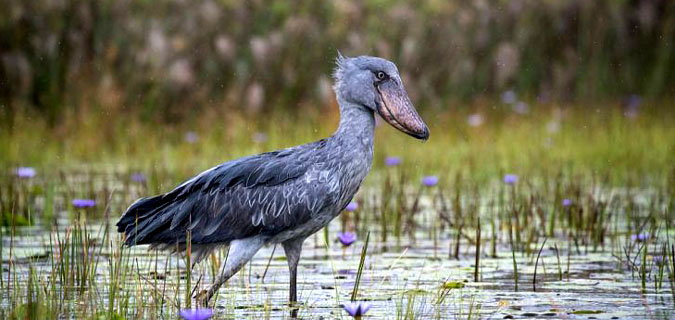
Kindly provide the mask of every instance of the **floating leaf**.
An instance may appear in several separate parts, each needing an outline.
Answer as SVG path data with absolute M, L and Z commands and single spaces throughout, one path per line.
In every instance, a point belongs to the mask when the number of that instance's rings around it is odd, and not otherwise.
M 571 313 L 573 314 L 578 315 L 595 314 L 599 314 L 604 312 L 600 310 L 576 310 Z
M 466 287 L 464 286 L 466 285 L 462 282 L 458 281 L 448 281 L 443 284 L 443 288 L 446 289 L 458 289 Z

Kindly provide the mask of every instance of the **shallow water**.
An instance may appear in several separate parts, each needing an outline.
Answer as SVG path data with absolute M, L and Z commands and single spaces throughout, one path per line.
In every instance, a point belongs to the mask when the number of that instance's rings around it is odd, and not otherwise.
M 653 258 L 675 236 L 675 230 L 663 230 L 648 240 L 647 281 L 643 291 L 639 270 L 641 242 L 632 241 L 628 230 L 632 223 L 627 207 L 619 205 L 609 207 L 614 214 L 603 227 L 606 232 L 602 245 L 594 244 L 586 237 L 574 240 L 572 231 L 555 229 L 555 237 L 547 239 L 537 263 L 537 253 L 544 238 L 540 235 L 532 242 L 525 241 L 515 253 L 518 271 L 518 288 L 516 292 L 510 241 L 499 218 L 500 209 L 486 206 L 491 200 L 485 199 L 476 207 L 483 221 L 479 276 L 475 282 L 475 230 L 465 228 L 460 239 L 458 258 L 454 258 L 457 236 L 455 227 L 438 228 L 437 207 L 425 193 L 421 199 L 414 240 L 407 234 L 398 238 L 390 233 L 384 243 L 380 231 L 382 226 L 369 215 L 379 211 L 379 207 L 365 205 L 347 219 L 348 229 L 353 230 L 356 215 L 360 215 L 359 240 L 346 249 L 334 240 L 343 223 L 339 217 L 329 225 L 327 248 L 323 230 L 312 236 L 305 243 L 298 273 L 298 284 L 301 318 L 322 319 L 349 318 L 340 305 L 349 301 L 355 282 L 366 231 L 370 231 L 371 235 L 357 299 L 373 304 L 367 318 L 428 319 L 529 319 L 536 318 L 595 319 L 670 319 L 675 317 L 671 266 L 665 267 L 660 289 L 656 288 L 658 268 Z M 111 297 L 110 288 L 116 289 L 114 306 L 129 318 L 175 318 L 176 306 L 185 307 L 186 270 L 184 259 L 164 253 L 148 252 L 144 246 L 125 249 L 123 264 L 127 268 L 127 275 L 118 289 L 111 288 L 111 267 L 118 252 L 119 235 L 114 234 L 112 247 L 105 236 L 107 226 L 99 219 L 90 219 L 87 229 L 91 245 L 88 254 L 93 273 L 83 288 L 55 285 L 62 255 L 56 247 L 57 240 L 64 241 L 73 229 L 73 213 L 63 210 L 57 214 L 57 230 L 38 227 L 19 227 L 4 230 L 2 240 L 2 287 L 0 291 L 0 315 L 5 318 L 24 301 L 32 267 L 45 297 L 50 291 L 70 292 L 62 301 L 47 309 L 51 316 L 62 318 L 90 317 L 106 309 Z M 217 319 L 288 318 L 288 271 L 282 248 L 266 247 L 220 290 L 215 306 Z M 630 193 L 635 216 L 646 216 L 650 201 L 660 193 L 652 191 L 602 190 L 593 189 L 598 199 L 608 199 L 612 195 Z M 191 279 L 193 293 L 203 289 L 212 281 L 213 261 L 208 259 L 194 269 Z M 125 188 L 126 194 L 112 196 L 110 202 L 119 207 L 143 191 L 136 188 Z M 374 188 L 365 190 L 359 198 L 362 203 L 378 195 Z M 106 189 L 106 183 L 90 183 L 95 190 Z M 221 249 L 213 260 L 223 259 L 227 249 Z M 626 251 L 637 268 L 632 270 L 626 260 Z M 446 282 L 462 288 L 442 290 Z M 474 200 L 464 197 L 461 202 L 467 207 Z M 45 200 L 39 197 L 34 200 L 37 208 Z M 498 228 L 494 238 L 490 218 Z M 110 221 L 114 223 L 116 217 L 111 212 Z M 536 289 L 533 283 L 536 264 Z M 492 190 L 484 194 L 497 194 Z
M 387 244 L 387 251 L 383 250 L 383 243 L 371 241 L 359 291 L 359 299 L 369 301 L 373 306 L 368 315 L 373 318 L 404 318 L 406 312 L 417 319 L 434 318 L 447 319 L 466 318 L 472 308 L 473 317 L 498 319 L 516 318 L 619 319 L 637 318 L 668 319 L 674 317 L 672 288 L 666 278 L 658 291 L 650 281 L 643 293 L 637 273 L 633 275 L 610 252 L 578 253 L 572 248 L 567 262 L 568 246 L 565 242 L 548 241 L 539 260 L 535 293 L 532 283 L 535 257 L 518 254 L 519 292 L 514 291 L 513 268 L 509 247 L 499 247 L 496 259 L 484 254 L 480 261 L 479 282 L 474 282 L 474 250 L 466 243 L 459 260 L 448 257 L 448 244 L 454 240 L 449 238 L 438 241 L 446 246 L 434 248 L 432 240 L 417 240 L 415 245 L 397 248 L 394 240 Z M 301 318 L 348 318 L 340 305 L 349 300 L 354 285 L 363 241 L 344 249 L 337 243 L 331 243 L 329 249 L 315 244 L 323 242 L 322 232 L 306 241 L 299 270 L 299 299 L 303 304 L 300 310 Z M 271 261 L 272 247 L 261 250 L 247 267 L 221 288 L 216 306 L 218 318 L 287 318 L 288 272 L 281 248 L 277 248 Z M 13 250 L 15 274 L 20 285 L 27 281 L 29 264 L 45 277 L 51 272 L 54 253 L 48 252 L 47 235 L 34 229 L 17 231 L 20 235 L 14 239 Z M 129 261 L 138 261 L 139 274 L 165 288 L 167 296 L 182 298 L 184 294 L 175 295 L 176 285 L 175 265 L 184 270 L 184 260 L 162 254 L 155 255 L 140 247 L 132 250 Z M 104 261 L 110 252 L 103 250 L 98 254 L 99 264 L 96 270 L 97 294 L 104 296 L 110 266 Z M 446 280 L 464 283 L 464 288 L 452 289 L 441 305 L 437 303 L 441 286 Z M 211 280 L 206 262 L 197 266 L 192 278 L 193 284 L 203 275 L 200 287 Z M 150 281 L 133 277 L 123 287 L 128 290 L 150 290 Z M 558 260 L 553 247 L 554 242 L 561 250 L 560 256 L 563 280 L 559 281 Z M 10 239 L 4 236 L 3 257 L 8 255 Z M 5 290 L 2 296 L 2 307 L 9 307 L 9 298 Z M 3 261 L 3 277 L 7 277 L 8 261 Z M 65 310 L 64 314 L 77 314 L 76 302 L 72 310 Z M 332 223 L 331 235 L 338 231 L 338 223 Z M 164 270 L 169 270 L 169 275 L 163 278 Z M 155 277 L 155 266 L 160 276 Z M 91 227 L 93 231 L 101 228 Z

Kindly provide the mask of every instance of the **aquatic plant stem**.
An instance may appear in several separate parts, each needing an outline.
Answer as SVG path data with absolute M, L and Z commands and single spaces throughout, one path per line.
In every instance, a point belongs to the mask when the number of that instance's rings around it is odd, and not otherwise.
M 513 265 L 514 284 L 514 288 L 515 292 L 518 292 L 518 272 L 516 260 L 515 255 L 515 251 L 513 247 L 512 245 L 512 251 L 511 249 Z
M 353 290 L 352 293 L 351 300 L 352 302 L 356 301 L 357 293 L 358 295 L 358 290 L 362 274 L 365 264 L 365 260 L 369 243 L 370 232 L 368 232 L 366 238 L 361 254 L 360 262 L 359 265 Z
M 642 262 L 640 268 L 641 279 L 641 283 L 642 293 L 646 293 L 646 268 L 647 270 L 646 264 L 646 260 L 648 249 L 647 243 L 644 244 L 644 249 L 642 253 Z
M 193 267 L 192 263 L 191 250 L 192 245 L 191 240 L 191 231 L 187 229 L 186 236 L 186 246 L 187 244 L 186 253 L 186 273 L 187 271 L 186 279 L 185 298 L 186 304 L 186 308 L 191 308 L 191 301 L 192 303 L 191 294 L 192 290 L 191 289 L 192 267 Z M 191 215 L 190 217 L 190 225 L 191 223 Z
M 537 292 L 536 291 L 536 279 L 538 263 L 540 256 L 542 250 L 548 238 L 545 238 L 538 252 L 537 258 L 536 258 L 534 271 L 533 278 L 533 291 Z
M 556 250 L 557 265 L 558 269 L 559 281 L 562 281 L 563 277 L 563 276 L 560 259 L 559 250 L 556 243 L 555 245 L 554 243 L 555 252 Z
M 670 277 L 671 285 L 671 292 L 673 296 L 673 297 L 675 301 L 675 244 L 671 244 L 671 261 L 672 265 Z
M 265 268 L 263 273 L 261 277 L 261 282 L 264 283 L 265 277 L 269 269 L 269 267 L 274 256 L 277 246 L 277 244 L 276 243 L 273 247 L 272 253 L 271 253 Z
M 481 230 L 480 217 L 477 218 L 476 237 L 476 244 L 475 259 L 474 278 L 474 282 L 478 282 L 480 261 L 480 254 L 481 234 Z

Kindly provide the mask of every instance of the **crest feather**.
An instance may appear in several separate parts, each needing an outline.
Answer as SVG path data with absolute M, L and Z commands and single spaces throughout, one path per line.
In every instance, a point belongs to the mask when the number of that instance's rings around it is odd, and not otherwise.
M 337 85 L 340 80 L 341 71 L 345 65 L 345 64 L 348 59 L 348 57 L 343 55 L 338 49 L 337 51 L 337 56 L 335 61 L 336 65 L 333 74 L 333 76 L 335 80 Z

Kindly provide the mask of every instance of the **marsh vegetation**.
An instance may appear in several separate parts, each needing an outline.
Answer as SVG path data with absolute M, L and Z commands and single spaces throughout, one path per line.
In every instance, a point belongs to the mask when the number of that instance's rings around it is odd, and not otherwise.
M 352 299 L 372 304 L 366 316 L 400 318 L 505 318 L 514 317 L 623 318 L 647 315 L 664 320 L 673 316 L 673 271 L 675 171 L 671 160 L 675 149 L 674 113 L 645 104 L 638 115 L 627 117 L 622 107 L 610 105 L 591 109 L 582 106 L 534 104 L 528 114 L 515 113 L 507 103 L 498 103 L 427 116 L 434 138 L 426 143 L 411 143 L 389 128 L 379 127 L 377 134 L 375 169 L 348 210 L 306 242 L 299 274 L 300 317 L 350 317 L 340 307 Z M 235 157 L 317 139 L 330 133 L 330 118 L 267 122 L 241 121 L 225 126 L 210 118 L 197 119 L 191 130 L 174 125 L 158 131 L 130 121 L 131 130 L 106 123 L 104 118 L 95 117 L 52 140 L 49 127 L 26 123 L 27 130 L 18 130 L 2 137 L 5 170 L 1 178 L 2 242 L 1 314 L 5 318 L 171 318 L 192 304 L 188 297 L 210 283 L 228 251 L 224 248 L 192 270 L 185 267 L 187 258 L 122 246 L 120 237 L 110 226 L 133 199 L 167 190 L 202 169 Z M 285 304 L 288 277 L 281 249 L 264 248 L 247 267 L 222 289 L 215 304 L 216 318 L 272 318 L 288 316 Z M 346 247 L 338 239 L 338 232 L 354 232 L 357 240 Z M 116 139 L 107 140 L 108 129 Z
M 675 1 L 409 1 L 227 1 L 7 0 L 0 23 L 0 319 L 175 319 L 181 310 L 194 308 L 191 296 L 211 283 L 228 252 L 225 247 L 193 269 L 186 268 L 191 258 L 125 247 L 112 226 L 129 204 L 140 197 L 165 192 L 191 176 L 224 161 L 324 138 L 334 131 L 339 117 L 330 78 L 338 48 L 347 56 L 369 54 L 395 61 L 411 100 L 431 129 L 431 140 L 421 144 L 383 125 L 376 130 L 374 167 L 349 209 L 306 242 L 298 280 L 301 318 L 345 318 L 362 313 L 372 319 L 631 318 L 673 319 L 675 291 L 675 110 L 672 89 L 675 85 Z M 287 293 L 289 279 L 281 248 L 265 248 L 219 292 L 214 309 L 216 319 L 288 318 Z

